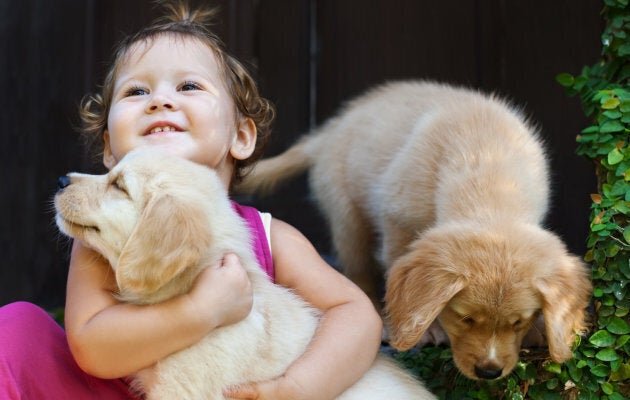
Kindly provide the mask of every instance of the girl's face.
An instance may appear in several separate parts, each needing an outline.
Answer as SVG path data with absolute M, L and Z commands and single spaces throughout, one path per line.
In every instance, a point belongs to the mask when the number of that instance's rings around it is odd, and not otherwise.
M 235 159 L 246 159 L 254 149 L 256 134 L 255 126 L 250 119 L 236 120 L 234 105 L 222 79 L 213 51 L 201 42 L 192 38 L 182 38 L 164 35 L 145 43 L 138 43 L 119 67 L 114 86 L 112 101 L 104 137 L 105 142 L 104 165 L 110 169 L 128 152 L 138 147 L 155 146 L 174 154 L 215 169 L 228 188 Z

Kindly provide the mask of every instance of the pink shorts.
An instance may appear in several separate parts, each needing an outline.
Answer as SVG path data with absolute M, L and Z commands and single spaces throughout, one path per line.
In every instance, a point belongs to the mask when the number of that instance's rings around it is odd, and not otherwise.
M 127 383 L 121 379 L 106 380 L 97 378 L 87 374 L 78 367 L 69 349 L 64 331 L 44 310 L 33 304 L 25 302 L 17 302 L 0 307 L 0 398 L 13 400 L 70 399 L 99 399 L 103 400 L 118 399 L 137 399 L 130 392 Z

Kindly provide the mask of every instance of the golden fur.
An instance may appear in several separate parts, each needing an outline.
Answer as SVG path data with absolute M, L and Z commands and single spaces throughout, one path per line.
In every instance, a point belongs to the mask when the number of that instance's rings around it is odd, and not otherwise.
M 145 150 L 136 150 L 128 155 L 106 175 L 69 174 L 71 183 L 55 196 L 56 220 L 60 230 L 69 236 L 80 239 L 107 259 L 115 271 L 121 300 L 140 304 L 155 303 L 188 291 L 201 268 L 221 259 L 227 251 L 237 254 L 248 273 L 254 291 L 254 302 L 252 312 L 241 322 L 214 330 L 198 343 L 158 362 L 154 377 L 138 374 L 135 383 L 139 390 L 147 393 L 147 399 L 223 399 L 222 390 L 231 385 L 274 378 L 282 374 L 290 364 L 304 352 L 314 333 L 318 322 L 318 313 L 290 291 L 271 282 L 258 264 L 248 242 L 249 232 L 245 222 L 233 211 L 227 195 L 214 171 L 185 160 Z M 422 385 L 390 361 L 381 356 L 364 377 L 342 395 L 339 399 L 435 399 Z
M 331 228 L 332 239 L 344 272 L 378 302 L 378 279 L 386 275 L 385 313 L 392 346 L 403 351 L 415 345 L 436 319 L 450 339 L 455 363 L 464 374 L 473 379 L 491 379 L 507 375 L 516 363 L 522 339 L 542 311 L 551 358 L 559 362 L 570 359 L 574 333 L 583 329 L 585 311 L 592 287 L 585 268 L 578 258 L 569 254 L 559 237 L 541 226 L 548 207 L 549 189 L 547 162 L 539 138 L 517 112 L 498 99 L 469 90 L 431 82 L 409 81 L 382 85 L 350 102 L 338 115 L 280 155 L 261 162 L 239 189 L 244 192 L 268 191 L 278 183 L 310 168 L 311 189 Z

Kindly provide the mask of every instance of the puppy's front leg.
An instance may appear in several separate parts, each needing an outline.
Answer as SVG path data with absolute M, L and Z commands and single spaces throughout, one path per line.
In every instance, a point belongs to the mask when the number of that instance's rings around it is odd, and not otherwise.
M 547 341 L 545 333 L 546 332 L 545 327 L 544 319 L 541 314 L 534 323 L 530 329 L 524 337 L 522 343 L 522 348 L 528 348 L 547 347 Z
M 439 346 L 442 345 L 449 345 L 450 343 L 449 339 L 447 335 L 441 326 L 438 320 L 434 320 L 427 330 L 422 336 L 416 346 L 419 347 L 423 347 L 429 345 Z

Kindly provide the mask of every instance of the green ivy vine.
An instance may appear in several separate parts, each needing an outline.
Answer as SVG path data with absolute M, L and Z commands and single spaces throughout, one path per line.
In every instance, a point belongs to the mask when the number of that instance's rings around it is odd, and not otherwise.
M 627 0 L 605 0 L 603 14 L 606 21 L 606 27 L 602 35 L 602 59 L 591 67 L 585 67 L 577 77 L 566 73 L 557 76 L 558 81 L 570 95 L 578 95 L 585 113 L 594 121 L 577 136 L 577 153 L 594 161 L 598 184 L 598 193 L 591 195 L 590 233 L 588 239 L 585 260 L 591 263 L 594 288 L 593 300 L 595 311 L 593 331 L 587 341 L 576 349 L 576 367 L 583 368 L 586 373 L 576 383 L 578 388 L 591 393 L 579 397 L 587 399 L 622 399 L 630 397 L 630 292 L 628 288 L 630 280 L 630 160 L 629 134 L 630 130 L 630 8 Z
M 593 161 L 598 182 L 598 193 L 591 195 L 592 202 L 587 250 L 584 258 L 591 266 L 594 289 L 593 302 L 592 328 L 586 337 L 576 339 L 573 359 L 561 364 L 551 361 L 546 354 L 525 353 L 511 375 L 499 381 L 470 381 L 456 371 L 449 348 L 432 347 L 396 354 L 397 359 L 423 379 L 431 390 L 443 399 L 530 399 L 630 400 L 630 148 L 630 0 L 604 0 L 602 15 L 606 23 L 602 38 L 602 57 L 594 65 L 584 67 L 579 75 L 561 73 L 556 78 L 570 96 L 579 96 L 583 110 L 593 123 L 577 135 L 577 153 Z

